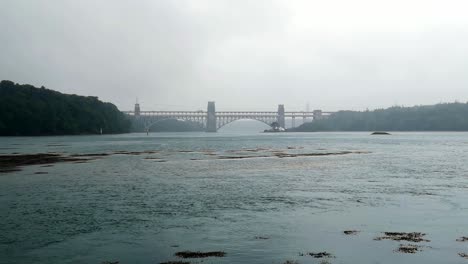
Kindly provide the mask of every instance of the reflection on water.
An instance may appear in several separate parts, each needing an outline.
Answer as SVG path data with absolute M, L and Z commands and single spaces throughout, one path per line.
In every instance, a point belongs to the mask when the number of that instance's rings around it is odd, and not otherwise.
M 396 133 L 391 136 L 371 136 L 367 133 L 300 133 L 266 134 L 231 132 L 215 133 L 188 133 L 132 134 L 126 135 L 24 138 L 0 138 L 0 154 L 54 153 L 61 156 L 86 159 L 80 163 L 69 161 L 24 166 L 18 171 L 0 174 L 0 263 L 100 263 L 104 261 L 119 261 L 123 263 L 157 263 L 173 260 L 212 263 L 283 263 L 287 260 L 296 260 L 300 263 L 321 263 L 310 254 L 331 253 L 330 263 L 464 263 L 459 253 L 468 253 L 466 242 L 456 240 L 468 235 L 468 212 L 466 207 L 468 182 L 468 133 Z M 375 238 L 386 236 L 385 232 L 425 232 L 423 242 Z M 183 259 L 173 254 L 183 251 L 226 252 L 225 256 L 202 259 Z M 350 236 L 342 231 L 357 231 Z

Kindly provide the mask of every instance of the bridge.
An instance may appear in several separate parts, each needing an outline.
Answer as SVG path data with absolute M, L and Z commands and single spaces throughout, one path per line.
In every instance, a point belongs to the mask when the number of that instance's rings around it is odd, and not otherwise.
M 295 127 L 295 119 L 302 119 L 304 124 L 307 120 L 316 120 L 325 118 L 335 112 L 323 112 L 322 110 L 306 111 L 297 111 L 287 112 L 282 104 L 278 105 L 277 111 L 223 111 L 217 112 L 215 109 L 215 102 L 208 102 L 207 111 L 141 111 L 138 102 L 135 106 L 134 111 L 124 111 L 132 120 L 135 126 L 142 127 L 144 131 L 148 131 L 155 124 L 164 120 L 173 119 L 193 122 L 197 124 L 207 132 L 215 132 L 222 127 L 237 120 L 246 119 L 257 120 L 271 126 L 275 125 L 286 129 L 286 119 L 291 119 L 292 127 Z

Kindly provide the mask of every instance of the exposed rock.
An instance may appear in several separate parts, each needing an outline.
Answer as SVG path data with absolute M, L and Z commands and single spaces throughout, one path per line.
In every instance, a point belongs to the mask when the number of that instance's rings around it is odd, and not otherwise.
M 396 252 L 407 253 L 413 254 L 421 250 L 422 247 L 417 245 L 409 244 L 406 245 L 400 244 L 399 248 L 396 250 L 395 250 Z
M 392 135 L 390 133 L 381 131 L 377 131 L 375 132 L 374 132 L 370 135 Z
M 355 235 L 360 232 L 356 230 L 346 230 L 342 232 L 347 235 Z
M 431 241 L 423 238 L 426 234 L 425 233 L 415 232 L 408 232 L 410 233 L 402 232 L 384 232 L 385 236 L 377 237 L 373 240 L 388 240 L 401 241 L 420 242 L 429 242 Z

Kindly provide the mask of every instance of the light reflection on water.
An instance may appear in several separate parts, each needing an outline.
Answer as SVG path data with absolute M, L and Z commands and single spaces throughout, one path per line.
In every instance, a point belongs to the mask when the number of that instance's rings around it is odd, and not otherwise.
M 122 263 L 155 263 L 177 259 L 173 255 L 176 251 L 191 250 L 209 251 L 220 250 L 227 252 L 226 257 L 205 259 L 203 263 L 281 263 L 288 259 L 297 260 L 301 263 L 320 263 L 317 259 L 299 256 L 299 252 L 327 251 L 335 255 L 330 263 L 464 263 L 457 253 L 468 251 L 468 245 L 454 240 L 468 234 L 468 213 L 466 203 L 468 196 L 468 133 L 395 133 L 391 136 L 371 136 L 367 133 L 310 133 L 270 134 L 232 133 L 225 132 L 216 134 L 196 133 L 166 133 L 95 136 L 21 138 L 0 138 L 0 154 L 53 152 L 70 154 L 157 150 L 154 154 L 106 156 L 86 163 L 56 163 L 52 167 L 30 166 L 19 172 L 0 174 L 0 263 L 100 263 L 106 260 L 118 260 Z M 433 247 L 414 254 L 393 253 L 400 243 L 392 241 L 373 241 L 383 231 L 425 232 L 431 241 L 424 244 Z M 274 156 L 275 151 L 299 154 L 348 151 L 369 152 L 358 154 L 281 158 Z M 258 158 L 232 159 L 221 160 L 219 156 L 263 156 Z M 349 229 L 361 230 L 357 236 L 344 236 L 341 231 Z M 255 239 L 258 235 L 270 239 Z M 39 171 L 49 174 L 33 174 Z

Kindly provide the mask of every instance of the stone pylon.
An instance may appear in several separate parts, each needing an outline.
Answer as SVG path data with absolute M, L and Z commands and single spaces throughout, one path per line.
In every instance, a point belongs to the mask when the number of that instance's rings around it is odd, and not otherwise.
M 208 101 L 207 111 L 207 115 L 206 132 L 217 132 L 217 120 L 216 116 L 215 103 L 214 101 L 210 101 L 209 103 Z
M 280 126 L 280 127 L 285 128 L 285 109 L 283 104 L 282 104 L 278 105 L 277 121 Z

